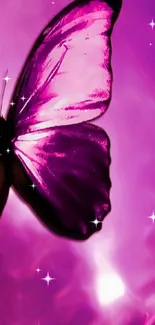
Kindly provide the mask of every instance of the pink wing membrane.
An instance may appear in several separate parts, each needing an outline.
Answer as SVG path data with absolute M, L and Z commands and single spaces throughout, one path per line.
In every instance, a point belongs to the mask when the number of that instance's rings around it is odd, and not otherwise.
M 94 119 L 105 112 L 109 104 L 111 96 L 112 74 L 110 60 L 111 62 L 111 53 L 110 36 L 113 23 L 113 11 L 106 2 L 97 0 L 95 1 L 85 1 L 85 4 L 80 4 L 61 17 L 54 23 L 49 24 L 41 35 L 36 44 L 35 49 L 31 54 L 19 82 L 18 90 L 14 99 L 16 106 L 15 110 L 16 114 L 16 128 L 18 136 L 21 132 L 42 130 L 48 127 L 55 126 L 73 124 Z

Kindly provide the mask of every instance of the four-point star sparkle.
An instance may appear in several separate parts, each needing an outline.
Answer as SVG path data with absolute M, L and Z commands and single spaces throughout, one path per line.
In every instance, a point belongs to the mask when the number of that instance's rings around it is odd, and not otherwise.
M 37 186 L 33 183 L 34 184 L 30 185 L 33 189 Z
M 37 273 L 40 273 L 41 271 L 42 270 L 38 267 L 36 270 Z
M 155 217 L 154 210 L 152 214 L 152 215 L 147 218 L 153 219 L 152 220 L 154 224 L 155 221 Z
M 13 106 L 16 104 L 13 102 L 11 102 L 10 105 Z
M 21 98 L 21 100 L 25 101 L 26 99 L 24 96 L 24 94 Z
M 49 272 L 47 272 L 47 274 L 45 278 L 42 278 L 42 280 L 46 281 L 48 286 L 49 286 L 49 284 L 51 280 L 55 280 L 55 278 L 51 278 L 49 274 Z
M 152 30 L 155 26 L 155 23 L 153 19 L 152 20 L 149 24 L 152 28 Z
M 100 222 L 97 218 L 93 221 L 90 222 L 95 223 L 93 224 L 97 227 L 98 224 L 102 222 L 101 221 Z
M 10 79 L 7 75 L 5 78 L 3 78 L 7 83 L 11 78 Z

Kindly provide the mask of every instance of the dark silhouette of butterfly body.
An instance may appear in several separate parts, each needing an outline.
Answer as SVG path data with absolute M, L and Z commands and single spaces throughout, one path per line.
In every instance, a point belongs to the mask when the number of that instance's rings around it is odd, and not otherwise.
M 9 135 L 7 129 L 7 124 L 6 120 L 2 117 L 0 117 L 0 217 L 1 215 L 7 199 L 9 190 L 9 186 L 11 185 L 10 163 L 9 152 L 11 152 L 6 150 L 9 150 Z
M 8 137 L 7 127 L 7 123 L 5 119 L 2 117 L 0 117 L 0 155 L 5 154 L 5 152 L 9 142 Z

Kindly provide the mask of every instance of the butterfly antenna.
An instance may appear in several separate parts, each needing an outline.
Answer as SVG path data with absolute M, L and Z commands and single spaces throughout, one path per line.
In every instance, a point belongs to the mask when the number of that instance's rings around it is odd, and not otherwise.
M 6 81 L 5 77 L 6 78 L 8 74 L 8 68 L 5 72 L 2 85 L 2 89 L 0 97 L 0 116 L 2 116 L 2 112 L 3 104 L 4 97 L 6 86 L 7 81 Z

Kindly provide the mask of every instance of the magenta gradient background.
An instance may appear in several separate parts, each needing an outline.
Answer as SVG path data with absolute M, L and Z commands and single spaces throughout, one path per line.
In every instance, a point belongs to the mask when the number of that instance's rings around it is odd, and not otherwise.
M 28 208 L 11 192 L 0 223 L 0 325 L 145 325 L 147 315 L 148 325 L 152 325 L 155 314 L 155 225 L 149 217 L 155 208 L 155 112 L 155 31 L 148 24 L 155 16 L 155 0 L 124 0 L 123 7 L 113 33 L 113 55 L 112 59 L 114 75 L 113 92 L 112 102 L 105 116 L 97 120 L 97 124 L 103 127 L 110 136 L 112 161 L 111 169 L 112 189 L 111 193 L 112 211 L 104 222 L 102 231 L 84 243 L 78 243 L 62 239 L 48 232 L 38 221 Z M 11 94 L 24 61 L 35 39 L 51 18 L 70 2 L 66 0 L 56 0 L 54 5 L 51 0 L 0 0 L 0 76 L 3 77 L 4 71 L 8 67 L 11 79 L 8 84 L 3 108 L 6 113 Z M 98 300 L 97 283 L 99 275 L 112 271 L 116 272 L 122 280 L 125 286 L 125 295 L 106 307 Z M 50 283 L 49 287 L 40 279 L 46 275 L 48 271 L 56 280 Z M 39 275 L 35 270 L 39 265 L 42 270 Z

